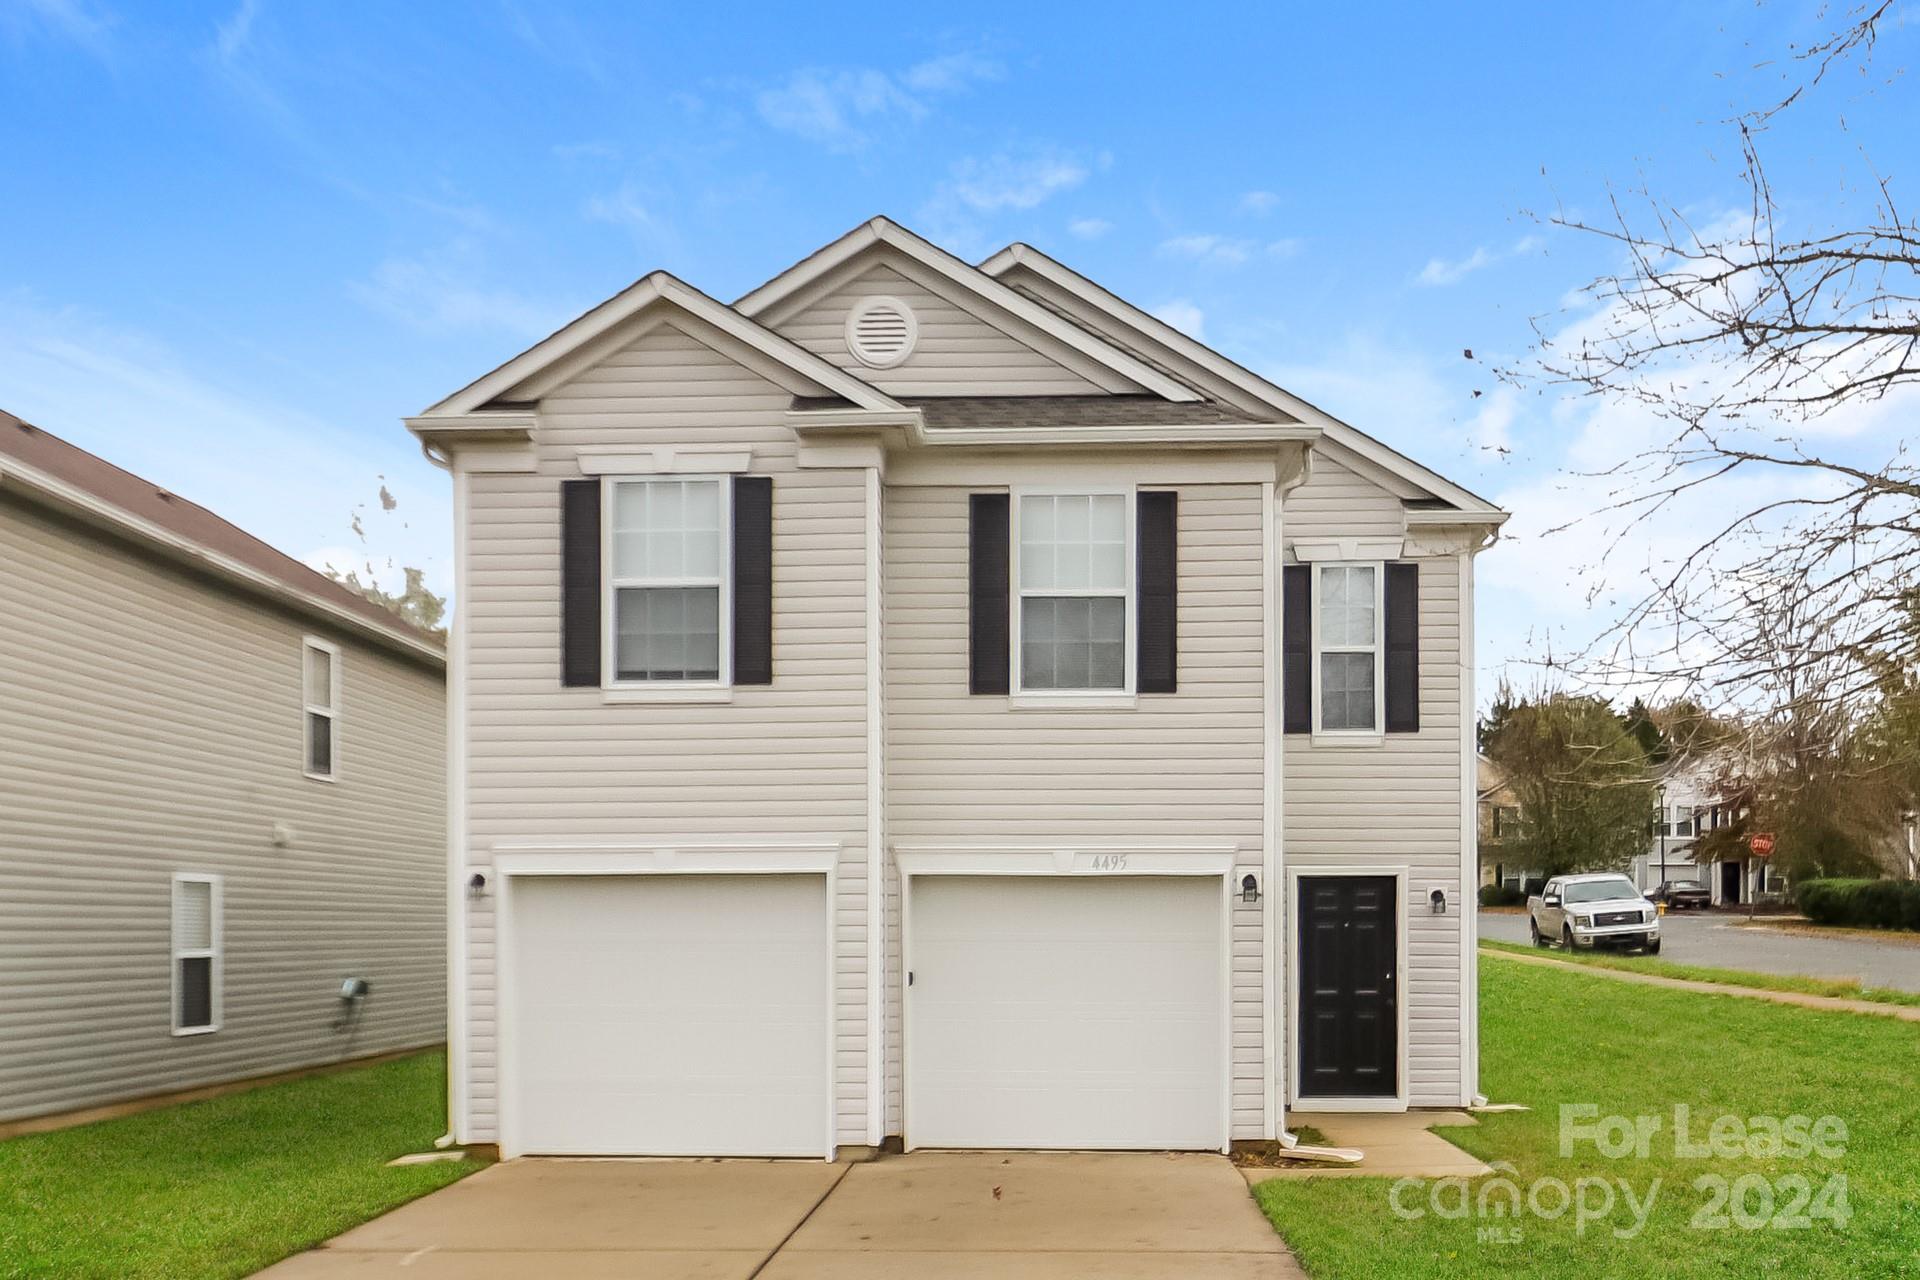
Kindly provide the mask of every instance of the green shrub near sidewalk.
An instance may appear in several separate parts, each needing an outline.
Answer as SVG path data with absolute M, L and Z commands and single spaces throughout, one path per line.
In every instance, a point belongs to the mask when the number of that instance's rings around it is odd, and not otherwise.
M 1795 887 L 1795 900 L 1801 911 L 1816 923 L 1920 931 L 1920 882 L 1858 879 L 1820 879 L 1804 881 Z
M 1481 906 L 1517 906 L 1526 904 L 1526 895 L 1521 887 L 1502 884 L 1483 885 L 1478 892 Z

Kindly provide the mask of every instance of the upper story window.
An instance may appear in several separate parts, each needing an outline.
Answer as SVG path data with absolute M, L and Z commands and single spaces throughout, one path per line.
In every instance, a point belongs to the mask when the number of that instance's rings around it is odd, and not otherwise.
M 1313 582 L 1314 666 L 1318 676 L 1313 728 L 1314 733 L 1378 733 L 1383 720 L 1383 683 L 1380 672 L 1383 641 L 1382 570 L 1379 564 L 1323 563 L 1316 565 Z
M 608 490 L 605 663 L 611 683 L 727 684 L 730 679 L 730 487 L 717 478 L 610 480 Z
M 1131 691 L 1133 498 L 1125 492 L 1065 494 L 1027 493 L 1016 496 L 1015 620 L 1017 691 Z
M 175 1035 L 200 1034 L 219 1029 L 221 972 L 221 888 L 218 876 L 195 873 L 176 873 L 172 882 L 172 948 L 173 1030 Z
M 303 690 L 304 718 L 303 733 L 304 771 L 308 777 L 323 780 L 334 780 L 337 770 L 337 733 L 340 710 L 341 656 L 338 646 L 309 636 L 303 643 Z

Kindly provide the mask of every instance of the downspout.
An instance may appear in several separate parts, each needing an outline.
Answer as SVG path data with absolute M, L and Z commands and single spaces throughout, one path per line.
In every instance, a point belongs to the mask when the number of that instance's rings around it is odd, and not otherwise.
M 458 1140 L 456 1133 L 462 1108 L 461 1092 L 464 1087 L 456 1073 L 464 1068 L 455 1064 L 455 1028 L 450 1025 L 448 1039 L 447 1103 L 449 1131 L 434 1140 L 433 1147 L 443 1150 L 454 1146 Z M 452 866 L 454 851 L 451 826 L 448 833 L 449 843 L 450 894 L 448 927 L 449 969 L 457 972 L 464 957 L 453 954 L 458 946 L 453 913 L 462 909 L 462 903 L 450 887 L 457 882 L 459 868 Z M 419 443 L 421 453 L 428 463 L 454 476 L 457 490 L 459 483 L 450 455 L 430 440 L 422 438 Z M 465 991 L 456 989 L 450 973 L 448 1002 L 450 1024 L 454 1001 L 465 999 Z M 453 660 L 453 648 L 459 641 L 449 632 L 449 666 Z M 465 815 L 449 812 L 449 823 L 463 820 Z M 449 786 L 450 811 L 458 788 Z M 453 743 L 449 741 L 449 769 L 453 767 Z M 452 622 L 457 627 L 459 602 L 456 597 L 456 615 Z M 450 728 L 453 715 L 450 689 L 449 694 Z M 458 540 L 462 532 L 457 526 L 455 533 Z
M 1288 985 L 1289 977 L 1282 964 L 1285 956 L 1287 884 L 1284 849 L 1285 741 L 1278 700 L 1284 696 L 1281 676 L 1276 676 L 1283 622 L 1266 638 L 1267 715 L 1274 723 L 1267 736 L 1273 814 L 1268 825 L 1267 940 L 1274 982 L 1268 997 L 1267 1019 L 1278 1042 L 1274 1051 L 1279 1064 L 1270 1101 L 1275 1116 L 1274 1136 L 1281 1148 L 1297 1159 L 1349 1166 L 1361 1162 L 1365 1153 L 1356 1149 L 1305 1145 L 1286 1125 L 1287 1070 L 1291 1068 Z M 1284 498 L 1311 478 L 1313 454 L 1310 444 L 1301 448 L 1297 467 L 1275 483 L 1265 535 L 1268 556 L 1266 589 L 1281 603 L 1270 615 L 1278 619 L 1285 600 L 1278 583 L 1283 569 L 1282 542 Z
M 1465 966 L 1463 978 L 1468 1037 L 1463 1048 L 1471 1110 L 1489 1109 L 1489 1098 L 1480 1091 L 1479 1069 L 1480 1061 L 1478 1010 L 1478 910 L 1477 887 L 1479 877 L 1477 816 L 1473 803 L 1478 793 L 1474 771 L 1478 754 L 1470 734 L 1477 715 L 1476 664 L 1473 647 L 1476 634 L 1477 584 L 1474 565 L 1479 553 L 1491 548 L 1499 539 L 1500 530 L 1498 524 L 1464 557 L 1468 599 L 1462 602 L 1464 635 L 1461 677 L 1464 683 L 1462 732 L 1463 738 L 1463 830 L 1472 840 L 1472 850 L 1463 849 L 1463 880 L 1472 887 L 1463 897 L 1463 922 Z

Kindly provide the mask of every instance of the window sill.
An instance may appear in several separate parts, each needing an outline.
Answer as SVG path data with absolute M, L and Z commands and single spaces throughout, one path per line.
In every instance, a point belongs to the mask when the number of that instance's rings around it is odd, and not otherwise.
M 220 1029 L 218 1025 L 187 1028 L 174 1028 L 171 1033 L 175 1038 L 213 1034 Z
M 1009 708 L 1014 710 L 1132 710 L 1137 708 L 1137 696 L 1128 693 L 1108 692 L 1079 694 L 1058 692 L 1048 693 L 1013 693 L 1009 697 Z
M 1385 734 L 1369 732 L 1319 732 L 1311 735 L 1311 745 L 1316 748 L 1347 749 L 1363 749 L 1384 747 Z
M 733 702 L 733 688 L 729 686 L 696 686 L 654 687 L 621 686 L 603 688 L 603 704 L 727 704 Z
M 313 781 L 333 784 L 338 782 L 337 774 L 303 771 L 303 777 Z

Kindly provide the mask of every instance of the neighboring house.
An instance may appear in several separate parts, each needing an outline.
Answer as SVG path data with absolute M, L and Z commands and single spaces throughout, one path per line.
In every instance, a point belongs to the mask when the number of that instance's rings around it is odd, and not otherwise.
M 519 1153 L 823 1155 L 843 1146 L 1215 1148 L 1276 1135 L 1284 1109 L 1459 1106 L 1476 1096 L 1472 564 L 1505 513 L 1021 244 L 974 267 L 876 218 L 728 306 L 656 272 L 407 423 L 454 474 L 458 613 L 451 652 L 454 819 L 452 1122 L 457 1137 Z
M 1537 873 L 1512 861 L 1504 845 L 1518 829 L 1520 809 L 1518 800 L 1500 767 L 1484 754 L 1476 754 L 1476 823 L 1481 886 L 1501 885 L 1522 890 L 1529 880 L 1538 878 Z
M 1786 882 L 1769 860 L 1746 855 L 1744 841 L 1731 835 L 1708 840 L 1710 833 L 1732 827 L 1747 814 L 1745 799 L 1727 783 L 1735 763 L 1722 752 L 1677 757 L 1660 769 L 1656 782 L 1659 809 L 1646 852 L 1635 857 L 1629 874 L 1644 892 L 1668 880 L 1698 879 L 1709 887 L 1714 905 L 1736 905 L 1783 896 Z
M 6 414 L 0 414 L 0 1122 L 18 1122 L 437 1042 L 444 1038 L 445 804 L 444 650 L 440 642 L 199 507 Z M 364 997 L 343 999 L 343 982 L 368 983 Z

